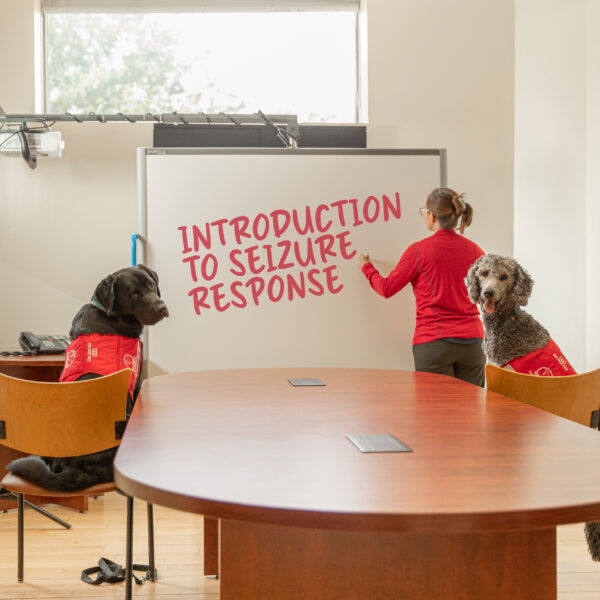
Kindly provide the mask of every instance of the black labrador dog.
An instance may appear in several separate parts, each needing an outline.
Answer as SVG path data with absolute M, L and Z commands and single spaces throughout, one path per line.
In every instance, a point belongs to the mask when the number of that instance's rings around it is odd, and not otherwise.
M 137 341 L 145 325 L 152 325 L 169 316 L 167 306 L 160 297 L 157 273 L 143 265 L 121 269 L 105 277 L 97 286 L 90 302 L 82 307 L 73 319 L 70 336 L 73 341 L 70 347 L 76 342 L 78 337 L 99 334 L 103 336 L 121 336 Z M 68 492 L 79 491 L 92 485 L 113 481 L 113 461 L 117 447 L 87 456 L 64 458 L 48 458 L 33 456 L 16 459 L 7 465 L 8 470 L 36 484 L 49 489 Z M 128 418 L 139 391 L 140 383 L 139 376 L 134 388 L 130 386 L 126 412 Z M 101 377 L 101 373 L 85 373 L 75 380 L 81 380 Z M 137 367 L 137 373 L 141 373 L 141 363 Z M 61 381 L 67 369 L 65 365 Z M 69 348 L 66 359 L 66 365 L 68 361 Z

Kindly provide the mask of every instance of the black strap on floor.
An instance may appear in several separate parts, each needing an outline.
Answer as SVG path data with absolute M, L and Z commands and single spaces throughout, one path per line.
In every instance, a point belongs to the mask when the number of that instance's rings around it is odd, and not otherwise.
M 125 569 L 120 565 L 106 558 L 103 557 L 98 560 L 98 566 L 82 570 L 81 578 L 84 582 L 95 585 L 103 583 L 113 583 L 120 582 L 125 580 Z M 148 579 L 150 574 L 148 565 L 142 565 L 134 564 L 132 567 L 134 571 L 143 571 L 146 575 L 140 578 L 133 573 L 132 574 L 136 584 L 142 584 L 144 580 Z M 95 573 L 99 573 L 94 580 L 89 576 Z

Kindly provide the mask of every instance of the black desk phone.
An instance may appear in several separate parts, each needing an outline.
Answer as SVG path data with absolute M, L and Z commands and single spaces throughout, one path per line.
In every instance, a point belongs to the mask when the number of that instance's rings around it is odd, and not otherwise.
M 64 353 L 70 342 L 70 337 L 63 335 L 37 335 L 27 331 L 22 331 L 19 338 L 19 343 L 22 349 L 27 352 L 31 352 L 37 354 L 57 354 Z

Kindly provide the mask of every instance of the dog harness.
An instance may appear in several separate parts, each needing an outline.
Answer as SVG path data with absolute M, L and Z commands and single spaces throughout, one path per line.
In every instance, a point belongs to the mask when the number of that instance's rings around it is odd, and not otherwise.
M 76 337 L 65 351 L 65 364 L 59 382 L 72 382 L 84 375 L 93 373 L 102 376 L 108 375 L 126 368 L 131 370 L 128 393 L 131 398 L 135 399 L 135 392 L 140 376 L 142 356 L 142 344 L 140 339 L 116 335 L 89 334 Z
M 76 337 L 65 351 L 65 363 L 59 382 L 71 382 L 75 381 L 84 375 L 91 374 L 103 376 L 117 372 L 125 368 L 130 369 L 130 375 L 126 413 L 128 419 L 135 400 L 141 372 L 142 358 L 142 343 L 140 339 L 116 335 L 89 334 Z M 82 581 L 91 584 L 98 585 L 104 582 L 113 583 L 125 580 L 125 571 L 122 566 L 106 558 L 99 558 L 98 566 L 82 570 L 81 577 Z M 146 575 L 140 578 L 132 573 L 133 578 L 137 584 L 142 584 L 145 579 L 150 579 L 150 570 L 148 565 L 134 565 L 131 570 L 145 571 Z M 95 573 L 99 573 L 94 580 L 89 576 Z
M 516 358 L 501 366 L 504 368 L 509 366 L 517 372 L 541 376 L 558 376 L 573 375 L 577 374 L 574 369 L 565 357 L 557 344 L 551 338 L 549 343 L 545 346 L 520 357 Z

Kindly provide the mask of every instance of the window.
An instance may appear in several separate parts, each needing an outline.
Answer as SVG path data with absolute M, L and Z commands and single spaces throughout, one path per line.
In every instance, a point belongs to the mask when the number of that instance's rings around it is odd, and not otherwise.
M 46 39 L 46 108 L 49 113 L 82 113 L 115 114 L 120 112 L 133 114 L 178 112 L 241 113 L 294 114 L 302 122 L 358 122 L 358 0 L 269 0 L 244 0 L 159 2 L 151 0 L 95 2 L 88 0 L 44 0 Z

